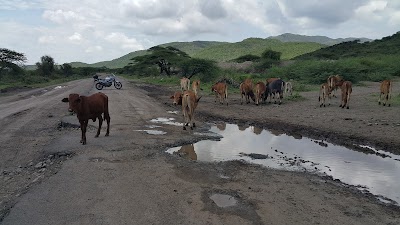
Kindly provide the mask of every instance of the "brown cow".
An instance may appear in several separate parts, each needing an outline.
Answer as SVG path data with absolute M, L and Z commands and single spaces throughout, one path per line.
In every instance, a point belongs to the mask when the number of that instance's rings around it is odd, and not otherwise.
M 178 91 L 173 94 L 175 95 L 170 96 L 170 99 L 173 99 L 173 105 L 182 105 L 182 92 L 181 92 Z
M 341 103 L 340 107 L 344 108 L 345 106 L 348 110 L 349 108 L 349 104 L 350 96 L 352 92 L 352 82 L 348 81 L 344 81 L 341 87 Z
M 250 101 L 249 97 L 254 101 L 255 101 L 255 97 L 253 91 L 253 84 L 252 80 L 248 78 L 243 82 L 240 85 L 241 100 L 241 104 L 243 104 L 243 97 L 245 97 L 247 105 Z
M 95 137 L 99 136 L 103 120 L 102 115 L 104 113 L 104 118 L 107 122 L 107 130 L 105 136 L 109 136 L 110 119 L 108 105 L 108 98 L 104 93 L 99 92 L 90 96 L 81 96 L 78 94 L 70 94 L 68 98 L 62 99 L 62 102 L 69 102 L 69 112 L 75 112 L 80 123 L 81 131 L 82 133 L 80 142 L 84 145 L 86 144 L 86 133 L 88 122 L 91 118 L 95 122 L 97 117 L 99 121 L 99 126 Z
M 319 99 L 320 107 L 324 106 L 325 108 L 325 100 L 328 99 L 328 105 L 330 105 L 331 94 L 331 90 L 328 84 L 329 83 L 324 83 L 320 86 Z
M 180 80 L 180 84 L 182 92 L 188 90 L 189 90 L 190 84 L 190 80 L 188 78 L 184 77 L 183 76 Z
M 192 85 L 192 89 L 196 95 L 197 97 L 198 95 L 199 90 L 201 90 L 200 85 L 200 80 L 197 80 L 193 82 Z
M 216 95 L 215 102 L 216 102 L 219 95 L 221 105 L 222 103 L 223 105 L 225 100 L 227 105 L 228 105 L 227 99 L 227 95 L 228 87 L 226 83 L 218 82 L 211 87 L 211 91 L 214 92 L 215 92 L 215 97 Z
M 385 80 L 381 82 L 380 89 L 379 102 L 378 100 L 379 105 L 381 104 L 381 100 L 382 94 L 384 97 L 384 101 L 383 106 L 384 106 L 388 103 L 389 108 L 391 105 L 389 101 L 390 101 L 392 92 L 392 82 L 389 80 Z
M 265 98 L 266 92 L 266 85 L 262 82 L 258 82 L 255 87 L 255 94 L 256 102 L 255 100 L 256 105 L 260 105 L 259 104 L 261 98 L 265 103 L 266 96 Z
M 332 92 L 333 97 L 336 97 L 336 90 L 340 87 L 341 87 L 344 81 L 343 77 L 342 77 L 339 75 L 332 75 L 327 78 L 327 82 L 329 86 L 329 87 Z
M 184 91 L 183 95 L 182 96 L 182 110 L 184 118 L 183 129 L 184 130 L 186 130 L 186 126 L 190 125 L 190 127 L 193 131 L 193 127 L 195 127 L 194 118 L 194 111 L 196 108 L 201 97 L 197 98 L 194 92 L 189 90 L 190 91 Z

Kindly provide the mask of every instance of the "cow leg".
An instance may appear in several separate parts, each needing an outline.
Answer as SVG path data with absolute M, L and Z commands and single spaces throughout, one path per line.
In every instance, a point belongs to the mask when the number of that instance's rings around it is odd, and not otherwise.
M 382 93 L 380 93 L 378 101 L 378 105 L 381 105 L 381 99 Z
M 346 108 L 349 109 L 350 93 L 348 91 L 347 96 L 346 102 L 347 106 Z
M 97 138 L 99 136 L 102 125 L 103 120 L 101 115 L 97 117 L 99 121 L 99 124 L 97 134 L 96 133 L 95 138 Z
M 108 112 L 105 112 L 104 114 L 104 118 L 107 122 L 107 128 L 105 136 L 109 136 L 110 126 L 110 117 Z
M 84 120 L 80 121 L 82 135 L 81 140 L 81 142 L 84 146 L 86 143 L 86 132 L 87 128 L 88 120 Z

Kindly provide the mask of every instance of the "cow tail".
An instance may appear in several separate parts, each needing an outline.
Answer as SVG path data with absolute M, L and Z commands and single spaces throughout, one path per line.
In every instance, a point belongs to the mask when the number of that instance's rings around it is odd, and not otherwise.
M 389 84 L 389 88 L 388 92 L 389 90 L 388 97 L 388 102 L 391 98 L 392 92 L 392 81 L 390 81 Z

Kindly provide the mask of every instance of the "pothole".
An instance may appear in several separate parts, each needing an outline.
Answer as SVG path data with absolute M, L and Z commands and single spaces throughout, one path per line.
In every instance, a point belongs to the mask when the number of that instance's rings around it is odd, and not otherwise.
M 224 207 L 229 207 L 237 205 L 237 201 L 238 202 L 233 196 L 225 194 L 214 194 L 209 197 L 209 198 L 214 201 L 215 204 L 219 207 L 226 208 Z

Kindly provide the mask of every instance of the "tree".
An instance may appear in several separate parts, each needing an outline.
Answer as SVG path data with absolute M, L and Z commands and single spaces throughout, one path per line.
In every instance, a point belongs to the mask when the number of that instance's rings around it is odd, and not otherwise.
M 4 48 L 0 48 L 0 75 L 9 71 L 13 73 L 17 73 L 21 71 L 20 65 L 21 66 L 27 60 L 24 54 L 22 53 L 15 52 L 15 51 Z
M 182 69 L 182 75 L 190 79 L 192 76 L 202 73 L 200 74 L 206 75 L 210 78 L 214 76 L 213 75 L 217 74 L 217 68 L 214 62 L 209 60 L 201 59 L 191 58 L 186 60 L 185 60 L 180 63 L 179 64 Z
M 73 74 L 73 69 L 71 65 L 66 63 L 64 63 L 64 64 L 60 66 L 60 70 L 63 75 L 65 76 L 69 76 Z
M 36 64 L 38 73 L 43 76 L 50 76 L 54 73 L 55 69 L 55 64 L 54 59 L 50 56 L 49 56 L 46 55 L 41 57 L 41 62 L 37 62 Z
M 268 49 L 264 51 L 261 56 L 263 57 L 261 58 L 274 60 L 276 61 L 279 61 L 281 57 L 281 52 L 274 51 L 270 49 Z

